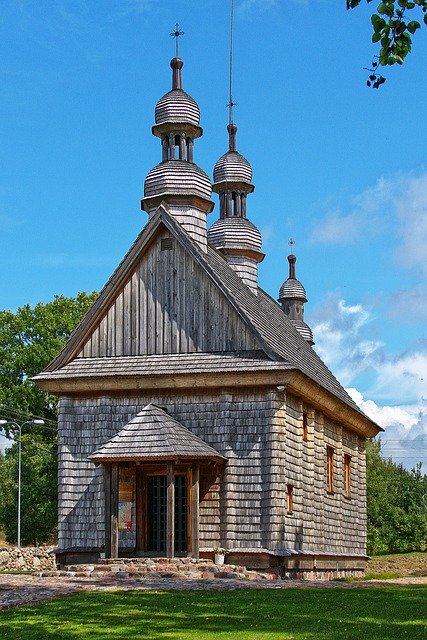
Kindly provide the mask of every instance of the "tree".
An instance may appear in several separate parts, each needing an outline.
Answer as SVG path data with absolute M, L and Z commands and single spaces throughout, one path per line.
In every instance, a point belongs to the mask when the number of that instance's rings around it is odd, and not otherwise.
M 49 419 L 56 419 L 56 399 L 42 391 L 32 382 L 31 378 L 45 368 L 48 364 L 59 352 L 72 332 L 96 297 L 97 293 L 87 294 L 81 291 L 74 299 L 56 295 L 53 301 L 46 303 L 39 303 L 32 307 L 26 305 L 18 309 L 16 313 L 6 310 L 0 312 L 0 404 L 12 407 L 30 415 L 35 415 Z
M 368 442 L 367 451 L 367 494 L 368 516 L 368 553 L 373 554 L 393 553 L 425 550 L 427 543 L 427 476 L 421 474 L 421 465 L 416 466 L 411 472 L 389 459 L 384 459 L 381 455 L 381 446 L 379 442 Z
M 21 512 L 21 543 L 36 545 L 42 542 L 51 541 L 55 530 L 57 518 L 57 491 L 56 442 L 45 443 L 42 436 L 23 435 L 22 440 Z M 11 448 L 7 450 L 0 463 L 0 475 L 2 482 L 3 494 L 0 500 L 0 522 L 8 542 L 16 542 L 17 535 L 18 445 L 14 444 Z
M 410 53 L 412 46 L 412 36 L 420 28 L 422 21 L 427 26 L 427 0 L 382 0 L 377 7 L 377 12 L 372 15 L 371 20 L 373 28 L 372 42 L 381 44 L 377 61 L 372 62 L 371 74 L 366 84 L 376 89 L 385 82 L 385 78 L 378 73 L 378 66 L 386 66 L 398 64 L 402 65 L 406 56 Z M 361 4 L 363 0 L 347 0 L 347 9 L 352 9 Z M 373 0 L 366 0 L 367 4 Z
M 66 341 L 96 297 L 96 293 L 88 294 L 81 292 L 74 299 L 56 295 L 53 301 L 20 307 L 16 313 L 9 311 L 0 311 L 0 417 L 21 423 L 35 416 L 45 419 L 46 426 L 26 424 L 22 434 L 21 535 L 23 544 L 49 541 L 56 525 L 57 475 L 56 432 L 54 427 L 56 420 L 56 399 L 42 391 L 32 382 L 31 378 L 46 367 L 62 348 Z M 16 442 L 4 455 L 0 455 L 0 526 L 4 531 L 9 542 L 16 541 L 17 525 L 18 459 L 17 432 L 11 425 L 7 434 Z

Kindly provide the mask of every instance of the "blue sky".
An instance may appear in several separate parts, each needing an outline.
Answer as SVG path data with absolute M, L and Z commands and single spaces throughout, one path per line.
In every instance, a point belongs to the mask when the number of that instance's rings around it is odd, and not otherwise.
M 344 0 L 236 0 L 234 63 L 235 120 L 238 126 L 238 148 L 253 164 L 255 191 L 248 201 L 248 216 L 262 230 L 266 257 L 260 268 L 260 285 L 275 297 L 287 273 L 288 238 L 296 239 L 297 275 L 307 290 L 306 318 L 314 332 L 317 350 L 363 409 L 386 428 L 383 451 L 409 467 L 426 456 L 427 426 L 427 171 L 425 126 L 427 41 L 425 31 L 414 36 L 414 48 L 403 68 L 386 69 L 387 83 L 378 91 L 366 88 L 365 79 L 375 48 L 370 42 L 370 4 L 346 13 Z M 184 87 L 200 104 L 204 134 L 195 146 L 195 160 L 210 176 L 216 159 L 227 149 L 229 3 L 222 0 L 55 0 L 3 0 L 0 7 L 0 308 L 14 310 L 24 304 L 50 300 L 56 294 L 74 295 L 80 290 L 100 290 L 147 220 L 139 208 L 145 175 L 160 159 L 160 145 L 151 134 L 155 102 L 171 87 L 169 63 L 175 48 L 170 34 L 178 20 L 185 34 L 181 41 Z

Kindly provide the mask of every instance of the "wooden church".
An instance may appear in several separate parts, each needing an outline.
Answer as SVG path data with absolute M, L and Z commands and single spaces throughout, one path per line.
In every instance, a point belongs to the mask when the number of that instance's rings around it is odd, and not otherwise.
M 59 477 L 58 552 L 63 561 L 93 561 L 104 549 L 107 557 L 150 556 L 211 558 L 216 548 L 227 548 L 227 560 L 255 568 L 275 567 L 285 575 L 324 575 L 332 570 L 342 575 L 362 570 L 366 561 L 366 439 L 376 435 L 380 429 L 361 411 L 314 351 L 312 333 L 302 315 L 307 294 L 295 274 L 295 256 L 289 256 L 289 276 L 280 289 L 278 303 L 258 286 L 258 264 L 263 260 L 261 234 L 247 216 L 247 198 L 253 190 L 251 164 L 236 149 L 236 126 L 229 122 L 229 150 L 215 163 L 213 183 L 194 161 L 194 143 L 202 134 L 198 104 L 182 88 L 182 59 L 172 59 L 172 89 L 157 102 L 152 133 L 160 139 L 161 161 L 146 176 L 142 209 L 148 213 L 148 222 L 61 353 L 35 380 L 42 389 L 59 396 Z M 212 190 L 219 194 L 219 215 L 208 231 L 206 215 L 213 210 Z

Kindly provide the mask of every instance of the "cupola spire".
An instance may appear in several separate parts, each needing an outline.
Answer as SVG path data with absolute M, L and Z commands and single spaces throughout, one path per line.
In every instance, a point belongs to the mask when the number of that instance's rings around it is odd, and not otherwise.
M 222 252 L 230 266 L 256 296 L 258 289 L 258 263 L 263 260 L 264 254 L 261 250 L 262 241 L 260 232 L 254 224 L 247 219 L 246 199 L 248 194 L 253 192 L 254 187 L 251 183 L 252 177 L 252 169 L 250 164 L 237 150 L 236 139 L 237 129 L 233 117 L 233 108 L 236 104 L 233 99 L 232 92 L 233 33 L 234 25 L 234 0 L 231 1 L 229 76 L 229 101 L 227 105 L 229 110 L 228 135 L 228 150 L 215 164 L 213 175 L 214 179 L 213 190 L 219 194 L 220 206 L 220 217 L 211 227 L 208 232 L 208 242 L 218 250 Z
M 296 268 L 295 268 L 297 257 L 292 253 L 288 255 L 289 271 L 289 276 L 280 288 L 278 300 L 285 314 L 305 340 L 311 345 L 314 344 L 312 332 L 310 328 L 304 321 L 304 305 L 307 301 L 306 292 L 304 287 L 296 278 Z M 291 239 L 289 243 L 292 251 L 295 242 Z
M 170 63 L 172 71 L 172 89 L 157 102 L 155 109 L 155 124 L 152 128 L 152 133 L 161 139 L 162 158 L 160 163 L 150 171 L 146 178 L 144 186 L 144 197 L 141 202 L 141 208 L 152 216 L 163 201 L 168 205 L 169 211 L 198 243 L 202 249 L 207 250 L 207 233 L 206 216 L 215 206 L 211 200 L 212 186 L 209 178 L 194 162 L 194 141 L 204 133 L 200 125 L 200 110 L 194 99 L 182 89 L 182 75 L 183 61 L 179 56 L 179 39 L 184 33 L 176 23 L 175 30 L 170 35 L 175 38 L 175 56 Z

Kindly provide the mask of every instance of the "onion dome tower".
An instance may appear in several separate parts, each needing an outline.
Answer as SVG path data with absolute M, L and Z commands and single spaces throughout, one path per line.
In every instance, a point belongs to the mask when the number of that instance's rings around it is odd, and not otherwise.
M 288 256 L 289 268 L 289 277 L 280 287 L 278 300 L 281 305 L 284 312 L 301 335 L 310 345 L 314 344 L 312 332 L 310 328 L 304 321 L 304 305 L 307 301 L 306 292 L 304 286 L 296 279 L 295 270 L 296 256 L 292 254 Z
M 183 62 L 178 56 L 179 52 L 171 61 L 172 75 L 172 89 L 157 102 L 155 109 L 155 124 L 152 128 L 152 133 L 161 139 L 162 161 L 149 172 L 144 182 L 144 197 L 141 202 L 141 208 L 151 216 L 162 202 L 166 203 L 170 212 L 206 252 L 207 248 L 207 231 L 206 216 L 212 210 L 214 205 L 211 199 L 212 187 L 209 177 L 193 161 L 194 140 L 202 135 L 203 131 L 200 125 L 200 112 L 197 103 L 182 88 L 182 72 Z M 177 24 L 177 30 L 173 34 L 177 39 L 181 33 Z
M 212 226 L 208 232 L 208 242 L 223 254 L 233 270 L 238 274 L 253 293 L 257 294 L 258 282 L 258 263 L 263 260 L 264 254 L 261 250 L 262 240 L 260 232 L 254 224 L 246 218 L 246 202 L 247 194 L 253 192 L 254 187 L 251 183 L 252 177 L 252 169 L 249 163 L 236 149 L 236 138 L 237 128 L 234 123 L 230 122 L 227 128 L 229 135 L 229 149 L 216 163 L 214 169 L 214 181 L 213 190 L 219 194 L 220 202 L 220 217 Z

